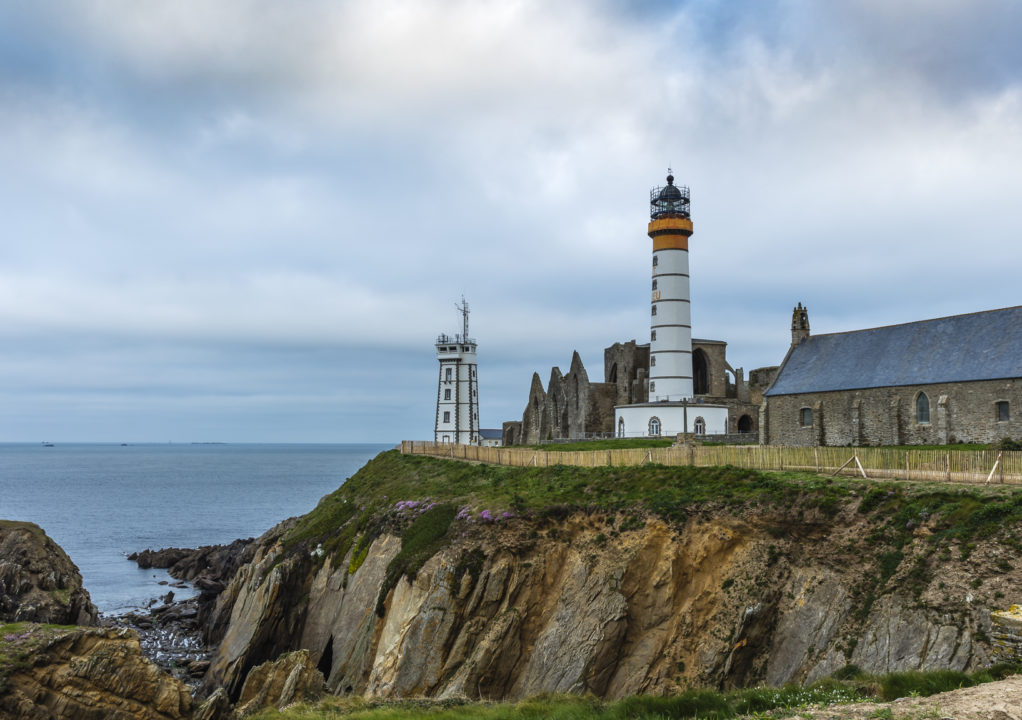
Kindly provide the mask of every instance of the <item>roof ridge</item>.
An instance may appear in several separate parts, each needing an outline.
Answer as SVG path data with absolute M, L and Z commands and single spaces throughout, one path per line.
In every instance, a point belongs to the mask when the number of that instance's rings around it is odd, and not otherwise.
M 876 330 L 900 327 L 911 325 L 917 325 L 955 318 L 967 317 L 1006 311 L 1011 310 L 1018 310 L 1022 309 L 1022 305 L 1015 305 L 1002 308 L 998 308 L 967 313 L 963 313 L 900 323 L 896 323 L 852 330 L 838 331 L 828 333 L 810 334 L 809 340 L 819 337 L 826 337 L 836 335 L 846 335 L 850 334 L 868 332 Z

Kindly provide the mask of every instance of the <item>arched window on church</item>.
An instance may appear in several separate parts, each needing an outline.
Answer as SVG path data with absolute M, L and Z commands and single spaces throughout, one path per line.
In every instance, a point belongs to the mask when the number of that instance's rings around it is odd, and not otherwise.
M 696 349 L 693 353 L 692 361 L 693 369 L 693 391 L 695 395 L 703 395 L 708 394 L 709 390 L 708 363 L 705 352 L 701 349 Z
M 623 417 L 619 418 L 618 425 L 618 437 L 622 438 L 625 437 L 625 423 Z
M 928 397 L 925 392 L 920 392 L 916 399 L 916 422 L 920 424 L 928 424 L 930 421 L 930 403 Z
M 703 417 L 700 416 L 695 418 L 694 425 L 694 433 L 697 435 L 706 435 L 706 423 Z
M 648 430 L 649 436 L 654 437 L 660 436 L 661 432 L 661 425 L 660 421 L 658 417 L 654 416 L 649 421 Z

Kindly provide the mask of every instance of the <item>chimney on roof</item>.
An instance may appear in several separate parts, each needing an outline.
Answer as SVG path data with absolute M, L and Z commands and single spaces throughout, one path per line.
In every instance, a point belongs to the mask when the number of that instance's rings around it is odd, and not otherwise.
M 792 335 L 792 347 L 797 346 L 806 340 L 810 335 L 810 328 L 808 316 L 808 310 L 799 302 L 797 306 L 793 310 L 791 329 Z

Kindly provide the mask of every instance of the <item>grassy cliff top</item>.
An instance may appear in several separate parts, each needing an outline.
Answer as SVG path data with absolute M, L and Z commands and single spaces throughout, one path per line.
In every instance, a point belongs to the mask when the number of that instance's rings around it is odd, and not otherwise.
M 520 517 L 560 518 L 577 511 L 633 518 L 656 516 L 670 524 L 680 525 L 695 514 L 742 508 L 766 514 L 830 519 L 850 506 L 904 528 L 926 521 L 940 534 L 961 537 L 987 534 L 1022 520 L 1022 490 L 829 478 L 809 473 L 765 472 L 733 467 L 644 466 L 583 468 L 564 466 L 516 468 L 406 455 L 394 449 L 378 455 L 298 521 L 285 535 L 285 545 L 330 537 L 349 526 L 358 535 L 384 514 L 399 523 L 440 507 L 453 508 L 459 520 L 489 523 Z

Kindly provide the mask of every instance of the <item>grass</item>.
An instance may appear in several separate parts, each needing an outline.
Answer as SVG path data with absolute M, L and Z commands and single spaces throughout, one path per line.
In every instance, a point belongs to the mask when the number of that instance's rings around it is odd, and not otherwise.
M 349 720 L 414 720 L 427 717 L 433 720 L 461 720 L 469 718 L 484 720 L 657 720 L 698 718 L 708 720 L 746 716 L 765 717 L 767 713 L 814 708 L 860 701 L 892 700 L 909 696 L 924 696 L 1003 678 L 1022 669 L 1016 665 L 1002 665 L 968 674 L 946 671 L 903 673 L 881 676 L 865 675 L 852 665 L 807 687 L 791 685 L 780 688 L 759 687 L 726 692 L 694 688 L 672 696 L 635 696 L 616 701 L 602 701 L 591 696 L 543 695 L 515 703 L 415 700 L 393 701 L 328 697 L 315 704 L 300 704 L 282 711 L 267 709 L 254 716 L 258 719 L 318 720 L 343 717 Z

